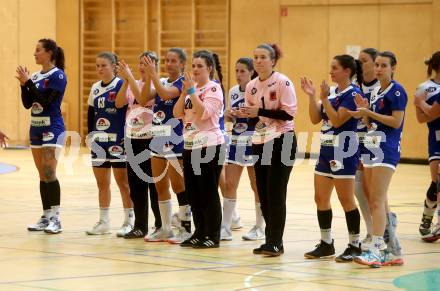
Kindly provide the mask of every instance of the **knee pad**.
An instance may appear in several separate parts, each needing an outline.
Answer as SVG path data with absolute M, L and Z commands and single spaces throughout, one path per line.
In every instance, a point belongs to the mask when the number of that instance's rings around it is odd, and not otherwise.
M 439 189 L 440 185 L 440 181 L 437 181 L 437 183 L 433 182 L 431 184 L 427 191 L 426 196 L 429 200 L 434 202 L 437 201 L 437 193 Z

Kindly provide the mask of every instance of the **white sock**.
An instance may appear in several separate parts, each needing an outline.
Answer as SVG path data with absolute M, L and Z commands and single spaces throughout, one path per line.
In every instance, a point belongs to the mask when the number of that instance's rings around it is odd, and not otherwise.
M 125 213 L 124 220 L 124 224 L 127 224 L 134 225 L 134 212 L 133 208 L 124 208 L 124 215 Z
M 179 209 L 178 216 L 181 221 L 191 221 L 191 209 L 190 205 L 181 205 L 183 206 L 179 206 Z
M 50 219 L 52 216 L 52 209 L 46 209 L 48 210 L 43 210 L 43 215 L 48 219 Z
M 371 247 L 374 251 L 378 250 L 376 251 L 384 250 L 386 247 L 386 243 L 385 245 L 384 238 L 381 236 L 377 236 L 373 235 L 372 238 L 372 243 Z
M 108 223 L 110 219 L 109 218 L 109 208 L 107 207 L 100 207 L 100 216 L 99 220 L 103 222 L 107 222 Z
M 360 234 L 349 234 L 349 244 L 351 244 L 351 245 L 359 248 L 360 244 Z
M 228 231 L 229 229 L 230 231 L 232 222 L 234 210 L 235 210 L 236 203 L 236 199 L 223 198 L 223 207 L 222 226 L 225 227 Z
M 237 220 L 240 218 L 237 210 L 236 206 L 235 204 L 232 214 L 232 220 L 236 221 Z M 226 198 L 225 198 L 223 199 L 228 199 Z M 236 199 L 233 200 L 236 201 Z
M 264 226 L 264 218 L 262 214 L 261 205 L 261 203 L 257 202 L 259 203 L 255 203 L 255 207 L 256 221 L 256 226 L 260 228 L 263 228 Z
M 321 240 L 327 243 L 328 244 L 332 244 L 332 238 L 331 229 L 320 229 L 321 235 Z
M 169 231 L 171 230 L 172 210 L 172 203 L 170 198 L 169 200 L 161 201 L 159 201 L 159 207 L 162 223 L 162 229 L 165 231 Z
M 52 213 L 52 217 L 56 217 L 54 218 L 59 219 L 60 215 L 60 206 L 58 205 L 54 206 L 51 206 Z

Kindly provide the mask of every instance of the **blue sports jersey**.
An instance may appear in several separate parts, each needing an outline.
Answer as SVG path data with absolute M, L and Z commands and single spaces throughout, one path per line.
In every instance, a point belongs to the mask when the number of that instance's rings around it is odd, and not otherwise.
M 62 146 L 64 140 L 62 139 L 58 140 L 58 137 L 62 135 L 65 130 L 63 118 L 61 114 L 61 105 L 67 83 L 67 77 L 61 69 L 55 67 L 47 72 L 37 72 L 31 75 L 31 79 L 38 91 L 45 94 L 49 89 L 60 93 L 48 106 L 44 107 L 39 103 L 37 101 L 33 100 L 31 111 L 31 117 L 30 134 L 31 146 L 54 145 Z
M 436 160 L 440 159 L 440 118 L 439 118 L 427 123 L 429 133 L 428 134 L 428 143 L 429 161 Z M 417 89 L 417 94 L 421 94 L 426 93 L 426 100 L 427 104 L 432 105 L 436 102 L 440 104 L 440 84 L 439 84 L 432 80 L 428 80 L 420 85 Z
M 92 148 L 92 160 L 99 161 L 125 160 L 124 141 L 124 131 L 127 107 L 127 106 L 118 109 L 115 105 L 116 96 L 122 85 L 123 82 L 120 78 L 116 77 L 108 84 L 103 86 L 102 81 L 96 82 L 92 86 L 88 101 L 89 105 L 94 107 L 95 116 L 94 121 L 94 128 L 93 141 L 106 152 L 106 155 L 101 154 Z
M 228 149 L 228 162 L 243 165 L 252 165 L 253 163 L 251 156 L 252 154 L 252 138 L 255 126 L 250 124 L 248 118 L 233 118 L 233 125 L 231 133 L 230 143 Z M 230 89 L 229 94 L 229 99 L 228 108 L 239 108 L 243 106 L 245 102 L 245 91 L 241 91 L 239 84 Z
M 396 129 L 388 126 L 374 119 L 370 119 L 370 125 L 364 141 L 365 147 L 372 152 L 374 156 L 367 164 L 384 164 L 394 168 L 400 159 L 400 145 L 403 126 L 403 120 L 400 127 Z M 397 82 L 393 80 L 387 88 L 382 91 L 380 86 L 373 90 L 370 99 L 370 109 L 374 112 L 384 115 L 392 115 L 392 111 L 405 111 L 407 103 L 407 95 L 403 87 Z M 383 157 L 379 156 L 383 153 Z
M 183 149 L 183 123 L 181 119 L 174 118 L 173 109 L 178 100 L 179 96 L 178 96 L 172 99 L 164 100 L 157 94 L 155 98 L 155 104 L 153 108 L 154 116 L 153 114 L 152 126 L 151 130 L 153 138 L 150 144 L 150 148 L 152 151 L 154 156 L 181 156 Z M 160 81 L 164 87 L 176 87 L 179 91 L 179 95 L 181 94 L 183 83 L 183 76 L 181 76 L 171 83 L 168 78 L 161 78 Z

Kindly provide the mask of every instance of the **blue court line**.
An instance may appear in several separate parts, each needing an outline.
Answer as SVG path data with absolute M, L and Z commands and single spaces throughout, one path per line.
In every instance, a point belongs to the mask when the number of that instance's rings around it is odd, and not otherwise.
M 4 163 L 1 163 L 0 161 L 0 174 L 5 174 L 17 171 L 19 168 L 13 165 L 8 164 Z

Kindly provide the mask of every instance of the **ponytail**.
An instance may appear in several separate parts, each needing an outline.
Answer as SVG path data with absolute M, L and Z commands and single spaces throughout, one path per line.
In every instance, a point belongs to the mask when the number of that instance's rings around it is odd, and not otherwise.
M 115 65 L 114 71 L 115 77 L 117 74 L 117 68 L 116 66 L 118 62 L 118 57 L 115 53 L 109 52 L 102 52 L 97 55 L 97 58 L 104 58 L 108 60 L 109 60 L 112 65 Z
M 440 51 L 437 51 L 432 55 L 430 59 L 425 61 L 425 63 L 428 67 L 427 70 L 427 74 L 428 78 L 430 78 L 432 74 L 432 71 L 434 71 L 439 74 L 440 70 Z
M 274 60 L 274 66 L 276 65 L 277 61 L 281 58 L 283 54 L 279 46 L 275 43 L 265 43 L 257 46 L 257 48 L 259 48 L 267 50 L 269 53 L 271 60 Z
M 361 62 L 357 59 L 355 60 L 356 72 L 356 80 L 360 88 L 361 86 L 362 88 L 363 80 L 363 73 L 362 66 Z
M 64 50 L 60 47 L 58 46 L 54 40 L 50 39 L 41 39 L 37 42 L 41 43 L 43 48 L 47 51 L 52 53 L 51 56 L 51 61 L 53 61 L 55 65 L 55 66 L 64 71 L 65 67 L 65 59 Z
M 219 80 L 218 80 L 220 84 L 223 94 L 225 94 L 225 92 L 224 87 L 222 82 L 223 80 L 222 68 L 220 62 L 218 55 L 215 53 L 212 54 L 213 58 L 215 67 L 215 70 L 217 74 Z

